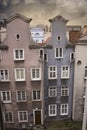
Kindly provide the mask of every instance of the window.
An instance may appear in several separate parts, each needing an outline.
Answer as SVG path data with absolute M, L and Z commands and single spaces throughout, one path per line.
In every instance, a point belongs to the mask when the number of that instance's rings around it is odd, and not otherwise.
M 16 40 L 20 40 L 20 34 L 18 32 L 16 35 Z
M 15 81 L 25 81 L 25 69 L 23 68 L 16 68 L 15 71 Z
M 61 88 L 61 96 L 68 96 L 69 94 L 69 88 L 68 87 L 63 85 Z
M 57 77 L 57 67 L 55 66 L 49 66 L 48 71 L 49 79 L 56 79 Z
M 15 61 L 20 60 L 24 60 L 24 49 L 15 49 L 14 52 L 14 60 L 17 60 Z
M 70 55 L 70 62 L 74 62 L 74 52 L 71 52 Z
M 55 86 L 51 86 L 53 87 L 49 87 L 49 97 L 53 97 L 57 96 L 57 87 Z
M 61 69 L 61 78 L 65 79 L 68 78 L 69 78 L 69 66 L 62 66 Z
M 39 68 L 32 68 L 31 71 L 31 80 L 41 80 L 41 69 Z
M 63 58 L 63 48 L 55 48 L 55 58 Z
M 2 60 L 2 51 L 0 49 L 0 60 Z
M 5 103 L 11 103 L 11 92 L 9 91 L 1 91 L 1 98 L 4 104 Z
M 5 112 L 4 115 L 4 119 L 5 123 L 13 123 L 13 113 L 11 112 Z
M 58 38 L 58 41 L 60 41 L 60 36 L 56 37 Z
M 6 69 L 1 69 L 0 72 L 0 81 L 8 81 L 9 79 L 9 71 Z
M 48 60 L 48 56 L 45 52 L 44 57 L 44 61 L 47 62 Z
M 49 116 L 56 116 L 57 114 L 57 105 L 56 104 L 52 104 L 50 105 L 49 106 Z
M 61 104 L 61 110 L 60 108 L 61 112 L 61 115 L 68 115 L 68 104 Z
M 32 99 L 35 100 L 40 100 L 41 99 L 40 90 L 33 90 L 32 95 Z
M 17 91 L 16 93 L 18 103 L 19 102 L 26 101 L 26 91 L 22 90 L 23 91 Z
M 18 118 L 19 122 L 28 122 L 28 112 L 26 111 L 18 111 Z
M 85 66 L 85 78 L 87 78 L 87 66 Z
M 40 52 L 40 59 L 44 60 L 44 50 L 42 49 L 41 48 L 39 54 Z

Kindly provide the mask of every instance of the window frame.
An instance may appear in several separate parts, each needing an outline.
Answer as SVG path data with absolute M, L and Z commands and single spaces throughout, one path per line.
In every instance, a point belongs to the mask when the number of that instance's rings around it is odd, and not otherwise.
M 39 67 L 33 68 L 32 66 L 31 71 L 31 79 L 32 81 L 36 81 L 41 80 L 41 68 Z M 35 75 L 34 76 L 36 77 L 33 77 L 33 69 L 35 71 Z M 37 75 L 37 70 L 39 70 L 39 73 Z M 36 76 L 39 74 L 39 77 Z
M 26 92 L 25 90 L 17 90 L 16 93 L 16 98 L 17 102 L 26 102 L 27 101 Z M 23 97 L 23 93 L 21 92 L 24 92 L 24 100 Z M 19 94 L 18 96 L 18 92 L 20 92 L 20 95 Z M 19 97 L 19 95 L 20 96 L 20 100 Z
M 25 68 L 15 68 L 15 81 L 25 81 Z M 17 79 L 17 70 L 23 70 L 23 78 L 24 76 L 23 80 L 22 78 Z M 21 76 L 21 72 L 19 72 L 20 78 Z
M 14 59 L 14 61 L 21 61 L 25 59 L 24 56 L 24 49 L 22 48 L 16 48 L 18 49 L 13 49 Z M 18 51 L 18 58 L 16 58 L 16 51 Z M 22 49 L 22 59 L 20 53 L 20 52 Z
M 18 122 L 28 122 L 28 111 L 18 111 Z M 20 113 L 22 113 L 22 115 L 23 113 L 22 118 L 24 118 L 24 113 L 26 113 L 26 120 L 23 119 L 23 120 L 20 119 Z
M 65 86 L 67 85 L 62 85 L 61 88 L 61 96 L 69 96 L 69 87 Z M 66 93 L 67 93 L 67 94 L 66 95 Z
M 70 66 L 68 65 L 65 65 L 61 66 L 61 78 L 64 79 L 69 79 L 70 77 Z M 67 66 L 68 70 L 65 69 Z M 64 71 L 63 69 L 64 67 Z M 67 76 L 66 77 L 66 75 L 67 75 Z
M 49 97 L 56 97 L 57 95 L 57 86 L 50 86 L 48 92 Z
M 87 66 L 85 66 L 84 78 L 87 79 Z
M 0 77 L 0 81 L 7 82 L 5 81 L 10 81 L 9 78 L 9 70 L 7 69 L 0 69 Z M 3 71 L 3 75 L 4 79 L 1 79 L 2 78 L 1 73 L 1 71 Z M 6 76 L 5 71 L 7 71 L 7 76 L 8 78 L 6 80 Z
M 32 90 L 32 101 L 40 101 L 41 100 L 41 91 L 40 90 L 36 90 Z M 36 99 L 34 99 L 34 92 L 36 92 L 35 95 Z M 38 91 L 39 91 L 39 96 L 40 98 L 38 98 Z
M 59 47 L 61 48 L 56 47 L 55 50 L 55 58 L 58 59 L 62 59 L 63 57 L 63 48 Z M 62 49 L 62 52 L 59 50 Z
M 49 66 L 48 69 L 48 79 L 57 79 L 57 66 Z M 55 71 L 53 71 L 53 67 L 55 67 Z M 55 72 L 55 78 L 53 75 Z M 49 69 L 52 68 L 52 70 Z M 52 77 L 50 75 L 51 73 Z
M 3 113 L 4 115 L 4 119 L 5 123 L 14 123 L 13 114 L 13 112 L 12 111 L 8 111 Z M 11 117 L 12 119 L 13 120 L 7 121 L 6 120 L 6 114 L 11 114 L 12 117 Z M 11 118 L 9 117 L 7 117 L 7 118 Z M 9 116 L 11 115 L 7 115 L 8 116 Z
M 20 33 L 16 33 L 15 36 L 17 41 L 19 41 L 21 38 L 21 34 Z M 19 35 L 19 38 L 17 38 L 17 35 Z
M 61 116 L 68 115 L 68 108 L 69 110 L 68 105 L 67 103 L 63 103 L 65 104 L 61 104 L 60 107 L 60 112 Z M 64 112 L 62 112 L 62 109 L 64 109 Z M 65 106 L 64 107 L 64 108 L 61 107 Z M 66 109 L 65 107 L 66 104 Z M 66 112 L 65 113 L 65 111 L 66 111 Z
M 1 91 L 1 99 L 3 103 L 11 103 L 11 91 Z M 4 95 L 3 94 L 4 93 Z M 9 95 L 8 94 L 9 93 Z M 6 96 L 4 97 L 4 96 Z M 6 98 L 4 99 L 4 98 Z M 9 99 L 8 99 L 9 98 Z
M 53 116 L 57 116 L 57 104 L 49 104 L 48 108 L 49 112 L 49 116 L 52 117 Z M 52 107 L 52 108 L 51 109 L 51 107 Z

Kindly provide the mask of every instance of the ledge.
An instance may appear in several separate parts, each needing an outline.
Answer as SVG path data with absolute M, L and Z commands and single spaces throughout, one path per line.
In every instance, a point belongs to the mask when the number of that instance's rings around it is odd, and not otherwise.
M 0 45 L 0 49 L 3 50 L 8 50 L 8 46 L 6 45 Z
M 29 45 L 29 48 L 32 49 L 38 49 L 43 48 L 52 49 L 54 47 L 51 45 L 45 45 L 45 46 L 41 44 L 42 45 L 38 45 L 34 44 L 33 45 Z

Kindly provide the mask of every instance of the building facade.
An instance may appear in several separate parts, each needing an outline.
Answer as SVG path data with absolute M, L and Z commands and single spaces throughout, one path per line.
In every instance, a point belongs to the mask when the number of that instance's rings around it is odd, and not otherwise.
M 6 19 L 6 30 L 7 34 L 5 39 L 0 45 L 0 95 L 3 106 L 2 104 L 4 123 L 5 128 L 28 128 L 31 124 L 36 125 L 43 124 L 43 75 L 43 63 L 40 59 L 40 47 L 38 47 L 34 48 L 36 43 L 34 43 L 32 39 L 31 41 L 31 36 L 29 30 L 29 26 L 31 19 L 24 16 L 20 14 L 15 14 Z
M 70 118 L 71 120 L 72 116 L 72 101 L 73 87 L 74 63 L 74 48 L 72 44 L 68 41 L 66 31 L 66 24 L 68 20 L 67 20 L 61 16 L 57 16 L 52 19 L 49 20 L 51 24 L 51 38 L 48 44 L 49 48 L 44 50 L 45 52 L 43 53 L 47 54 L 47 60 L 44 64 L 45 67 L 44 72 L 45 77 L 44 78 L 44 85 L 45 91 L 44 89 L 45 105 L 45 118 L 48 120 Z
M 78 120 L 78 121 L 83 119 L 84 104 L 86 88 L 87 84 L 87 62 L 86 58 L 87 54 L 87 34 L 84 34 L 79 40 L 77 44 L 75 46 L 75 63 L 74 78 L 74 84 L 73 99 L 73 118 L 74 120 Z

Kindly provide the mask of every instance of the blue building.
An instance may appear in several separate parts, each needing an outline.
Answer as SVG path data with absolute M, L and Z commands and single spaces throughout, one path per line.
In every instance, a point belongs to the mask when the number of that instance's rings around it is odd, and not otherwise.
M 61 16 L 59 15 L 49 20 L 51 24 L 51 37 L 49 42 L 47 46 L 49 46 L 48 47 L 44 49 L 45 62 L 44 65 L 44 89 L 45 107 L 44 105 L 45 113 L 45 119 L 49 120 L 54 119 L 71 119 L 72 117 L 72 104 L 73 88 L 74 62 L 74 46 L 68 41 L 67 36 L 67 30 L 66 23 L 69 21 L 64 18 Z

